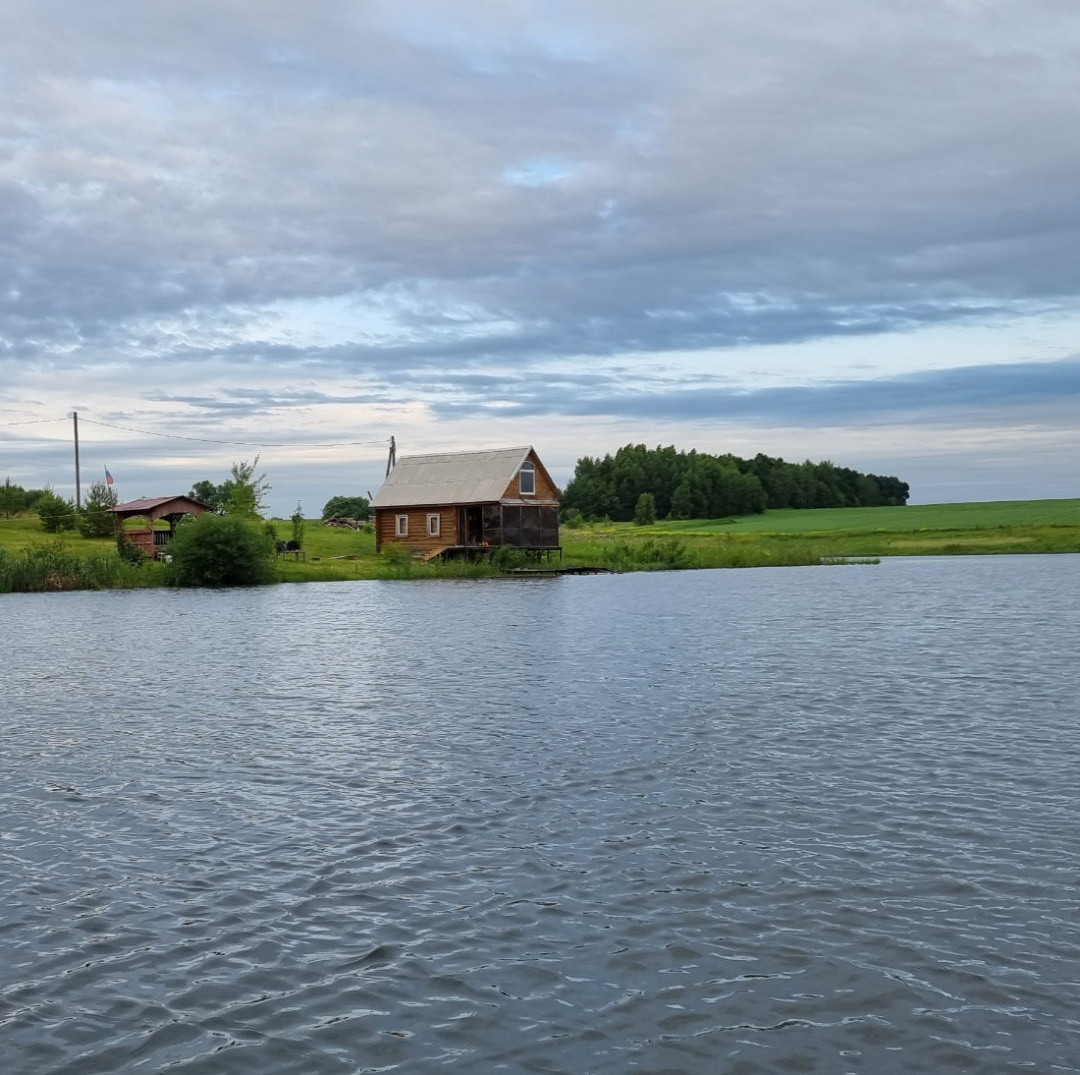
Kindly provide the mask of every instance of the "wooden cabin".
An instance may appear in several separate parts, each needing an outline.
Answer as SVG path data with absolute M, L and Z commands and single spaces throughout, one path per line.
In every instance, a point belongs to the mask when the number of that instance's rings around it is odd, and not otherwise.
M 375 514 L 376 551 L 393 542 L 428 560 L 438 555 L 473 555 L 486 548 L 511 545 L 537 556 L 559 550 L 559 490 L 531 446 L 403 457 L 396 464 L 372 502 Z
M 209 506 L 196 499 L 183 495 L 177 496 L 153 498 L 143 498 L 122 503 L 110 509 L 118 532 L 122 529 L 126 539 L 149 558 L 159 559 L 163 557 L 181 519 L 188 515 L 199 515 L 209 510 Z M 125 523 L 135 519 L 142 519 L 146 526 L 130 529 L 125 528 Z M 167 528 L 158 526 L 161 521 L 168 523 Z

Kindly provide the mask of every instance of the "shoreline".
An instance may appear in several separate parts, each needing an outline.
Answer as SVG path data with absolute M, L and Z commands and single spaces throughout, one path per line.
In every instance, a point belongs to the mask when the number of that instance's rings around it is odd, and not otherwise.
M 648 526 L 609 522 L 562 530 L 563 557 L 548 566 L 565 573 L 801 566 L 844 566 L 900 556 L 1015 555 L 1080 552 L 1080 499 L 1075 500 L 920 506 L 889 509 L 809 509 L 717 520 L 664 521 Z M 56 535 L 43 533 L 35 516 L 0 520 L 0 593 L 165 587 L 164 566 L 150 563 L 137 567 L 121 564 L 111 539 L 89 539 L 72 532 Z M 424 563 L 375 555 L 373 533 L 325 527 L 311 519 L 305 533 L 306 561 L 277 561 L 277 582 L 297 582 L 540 576 L 545 572 L 516 571 L 518 564 L 500 571 L 482 562 Z M 271 520 L 284 533 L 287 522 Z

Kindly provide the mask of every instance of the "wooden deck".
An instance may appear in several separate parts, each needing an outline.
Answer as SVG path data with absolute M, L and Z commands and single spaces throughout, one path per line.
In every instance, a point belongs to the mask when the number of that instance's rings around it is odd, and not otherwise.
M 521 576 L 554 576 L 603 574 L 620 573 L 613 569 L 599 566 L 574 566 L 570 567 L 539 567 L 533 568 L 527 567 L 511 569 L 510 574 Z
M 500 546 L 478 545 L 447 545 L 431 550 L 424 550 L 420 557 L 425 561 L 441 556 L 450 559 L 458 558 L 477 559 L 486 558 L 500 548 L 517 549 L 525 553 L 528 558 L 538 563 L 551 560 L 556 554 L 561 562 L 563 555 L 563 546 L 518 546 L 506 545 Z

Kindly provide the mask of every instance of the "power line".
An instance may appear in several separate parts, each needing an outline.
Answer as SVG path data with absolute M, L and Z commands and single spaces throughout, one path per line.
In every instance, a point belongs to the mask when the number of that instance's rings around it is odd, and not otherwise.
M 192 437 L 122 426 L 117 424 L 88 419 L 84 417 L 83 422 L 140 434 L 201 443 L 259 447 L 275 447 L 330 448 L 350 446 L 364 446 L 383 445 L 388 442 L 387 437 L 379 440 L 324 443 L 294 442 L 256 442 Z
M 81 422 L 138 434 L 199 443 L 257 447 L 288 448 L 327 448 L 366 446 L 385 446 L 389 441 L 389 437 L 373 440 L 322 443 L 308 442 L 261 442 L 206 438 L 172 434 L 159 431 L 142 429 L 90 419 L 80 415 Z M 67 422 L 68 418 L 41 419 L 22 422 L 0 423 L 0 426 L 14 426 L 52 422 Z
M 56 460 L 45 461 L 30 459 L 19 457 L 17 462 L 20 467 L 25 466 L 35 466 L 45 468 L 54 468 L 60 465 Z

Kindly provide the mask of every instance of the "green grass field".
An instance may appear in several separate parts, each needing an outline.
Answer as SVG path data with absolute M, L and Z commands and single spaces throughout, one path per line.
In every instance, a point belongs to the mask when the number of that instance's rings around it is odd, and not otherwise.
M 819 533 L 839 531 L 863 532 L 870 531 L 966 530 L 1015 526 L 1080 526 L 1080 499 L 1011 501 L 921 505 L 897 507 L 811 509 L 786 509 L 724 520 L 662 521 L 655 528 L 674 533 Z
M 720 520 L 662 521 L 648 528 L 622 523 L 562 530 L 563 566 L 602 566 L 620 570 L 661 569 L 669 567 L 736 567 L 805 565 L 903 555 L 939 555 L 1009 553 L 1080 553 L 1080 498 L 851 509 L 780 510 L 754 516 Z M 497 574 L 488 564 L 391 563 L 374 553 L 374 533 L 323 527 L 318 520 L 308 520 L 304 529 L 304 561 L 283 557 L 277 561 L 279 578 L 289 582 L 370 579 L 482 576 Z M 0 521 L 0 548 L 10 559 L 31 548 L 53 547 L 70 556 L 89 558 L 112 555 L 116 548 L 110 539 L 86 539 L 73 530 L 56 536 L 42 531 L 35 515 Z M 289 520 L 273 520 L 280 538 L 288 540 L 292 532 Z M 153 572 L 143 571 L 150 585 Z
M 848 509 L 777 510 L 759 515 L 722 520 L 663 521 L 646 528 L 624 523 L 563 532 L 563 542 L 576 558 L 603 555 L 605 547 L 618 542 L 633 544 L 670 535 L 684 541 L 700 567 L 722 567 L 815 564 L 830 560 L 878 558 L 884 556 L 1080 552 L 1080 499 L 1060 499 Z
M 95 555 L 115 552 L 115 542 L 110 539 L 85 539 L 76 531 L 67 531 L 60 535 L 43 532 L 36 514 L 8 519 L 0 519 L 0 547 L 15 555 L 27 548 L 50 545 L 60 540 L 65 548 L 80 555 Z

